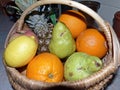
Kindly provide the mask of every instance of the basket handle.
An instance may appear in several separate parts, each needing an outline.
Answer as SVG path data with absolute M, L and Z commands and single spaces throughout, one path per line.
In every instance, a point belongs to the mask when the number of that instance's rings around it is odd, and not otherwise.
M 27 14 L 34 9 L 39 6 L 49 4 L 61 4 L 73 7 L 74 8 L 76 8 L 86 13 L 91 16 L 95 21 L 96 19 L 96 21 L 100 28 L 104 33 L 106 36 L 107 41 L 108 39 L 109 53 L 111 53 L 113 49 L 112 43 L 110 43 L 115 41 L 112 41 L 112 38 L 111 33 L 115 32 L 113 31 L 111 32 L 109 27 L 106 23 L 101 17 L 102 16 L 100 16 L 94 11 L 88 7 L 82 4 L 75 1 L 69 0 L 41 0 L 33 4 L 24 11 L 21 16 L 17 23 L 18 23 L 18 29 L 16 30 L 21 31 L 22 29 L 22 25 L 23 27 L 24 20 Z M 115 67 L 117 63 L 114 58 Z M 115 54 L 114 52 L 113 54 Z
M 23 27 L 24 20 L 27 14 L 34 9 L 39 6 L 49 4 L 61 4 L 73 7 L 74 8 L 76 8 L 86 13 L 91 16 L 95 21 L 96 19 L 96 21 L 100 27 L 102 31 L 104 31 L 105 34 L 108 40 L 108 45 L 110 46 L 109 51 L 111 50 L 112 52 L 112 48 L 110 47 L 112 47 L 111 40 L 111 34 L 108 27 L 107 28 L 106 23 L 96 12 L 84 5 L 75 1 L 69 0 L 41 0 L 33 4 L 24 11 L 21 16 L 19 20 L 18 21 L 18 29 L 17 30 L 18 32 L 22 30 L 22 25 Z
M 42 5 L 51 4 L 62 4 L 67 5 L 72 7 L 77 8 L 86 13 L 95 19 L 100 26 L 102 27 L 106 27 L 105 21 L 104 23 L 104 21 L 96 12 L 84 5 L 75 1 L 69 0 L 41 0 L 33 4 L 24 11 L 20 18 L 18 22 L 18 31 L 22 30 L 22 25 L 23 27 L 24 20 L 27 14 L 35 8 Z M 108 28 L 104 28 L 106 29 Z

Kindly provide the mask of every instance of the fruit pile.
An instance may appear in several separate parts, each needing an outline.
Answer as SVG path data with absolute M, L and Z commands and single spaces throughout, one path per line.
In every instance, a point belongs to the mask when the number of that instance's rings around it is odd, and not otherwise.
M 17 33 L 17 32 L 12 35 L 6 48 L 4 52 L 4 57 L 5 61 L 8 66 L 13 67 L 19 70 L 20 68 L 25 67 L 25 75 L 30 79 L 37 80 L 45 82 L 54 82 L 71 81 L 80 80 L 85 78 L 100 70 L 103 66 L 103 62 L 102 59 L 107 53 L 108 48 L 106 39 L 103 34 L 98 29 L 94 28 L 87 28 L 86 19 L 86 17 L 81 13 L 77 11 L 73 10 L 68 10 L 59 17 L 57 22 L 53 28 L 52 32 L 52 34 L 50 30 L 49 36 L 51 34 L 51 37 L 48 39 L 50 40 L 47 44 L 47 51 L 39 51 L 39 53 L 37 53 L 38 47 L 42 47 L 42 44 L 41 44 L 39 39 L 41 34 L 40 33 L 36 35 L 34 31 L 37 29 L 33 30 L 32 30 L 27 26 L 25 24 L 22 33 Z M 43 38 L 41 39 L 45 39 L 46 42 L 46 38 Z

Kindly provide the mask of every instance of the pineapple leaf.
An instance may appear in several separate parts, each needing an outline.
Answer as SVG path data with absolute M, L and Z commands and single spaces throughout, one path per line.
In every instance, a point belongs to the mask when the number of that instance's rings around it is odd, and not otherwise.
M 15 0 L 15 4 L 23 11 L 31 5 L 36 2 L 38 1 L 36 0 Z

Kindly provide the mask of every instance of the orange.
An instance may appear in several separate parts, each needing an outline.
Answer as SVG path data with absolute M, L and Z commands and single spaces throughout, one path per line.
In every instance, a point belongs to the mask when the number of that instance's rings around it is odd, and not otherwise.
M 28 65 L 26 71 L 26 76 L 31 79 L 36 80 L 42 81 L 45 82 L 61 82 L 63 79 L 63 65 L 59 58 L 55 55 L 50 53 L 45 52 L 40 54 L 39 54 L 33 58 L 33 59 Z
M 85 30 L 87 27 L 85 20 L 86 20 L 85 16 L 81 13 L 75 10 L 67 10 L 67 11 L 61 14 L 59 18 L 59 21 L 63 22 L 68 28 L 70 30 L 73 37 L 74 38 L 75 38 L 79 35 L 81 31 Z
M 107 47 L 107 43 L 105 38 L 103 34 L 102 34 L 96 29 L 88 29 L 84 31 L 80 33 L 81 34 L 77 37 L 76 41 L 76 45 L 77 51 L 87 53 L 87 54 L 96 56 L 100 58 L 102 58 L 107 52 L 108 48 Z

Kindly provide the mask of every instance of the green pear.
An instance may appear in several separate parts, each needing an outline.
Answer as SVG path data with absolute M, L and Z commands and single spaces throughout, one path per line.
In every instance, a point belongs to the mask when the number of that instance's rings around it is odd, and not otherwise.
M 67 57 L 73 53 L 76 49 L 75 40 L 74 40 L 70 31 L 66 26 L 66 25 L 61 22 L 57 22 L 53 29 L 52 36 L 49 46 L 49 48 L 50 52 L 56 55 L 60 58 L 64 58 Z
M 69 56 L 64 65 L 64 74 L 65 80 L 67 80 L 71 81 L 83 79 L 91 75 L 101 69 L 103 65 L 102 62 L 98 57 L 89 55 L 85 53 L 81 52 L 76 52 L 74 53 L 70 56 Z
M 69 57 L 68 58 L 65 63 L 64 68 L 64 74 L 65 80 L 67 80 L 71 81 L 83 79 L 89 76 L 90 76 L 90 74 L 87 70 L 86 64 L 87 66 L 86 60 L 88 57 L 88 55 L 84 53 L 80 52 L 76 52 L 74 53 Z
M 86 61 L 87 62 L 88 70 L 90 73 L 93 73 L 101 69 L 103 65 L 102 60 L 99 58 L 95 56 L 89 56 Z
M 36 39 L 25 35 L 20 35 L 22 36 L 17 37 L 9 43 L 5 49 L 4 54 L 4 58 L 7 65 L 13 67 L 21 67 L 27 64 L 28 64 L 28 63 L 35 55 L 37 50 L 38 44 L 35 40 Z

